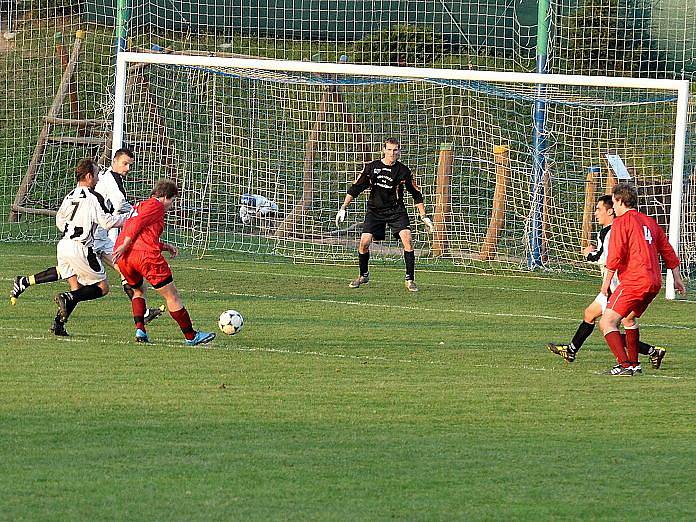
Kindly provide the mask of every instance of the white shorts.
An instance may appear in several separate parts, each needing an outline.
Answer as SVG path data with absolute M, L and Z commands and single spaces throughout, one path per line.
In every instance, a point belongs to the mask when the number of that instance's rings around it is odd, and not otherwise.
M 106 275 L 104 267 L 99 258 L 92 248 L 85 247 L 82 243 L 66 238 L 62 238 L 57 245 L 57 266 L 62 278 L 66 279 L 73 276 L 77 276 L 77 280 L 81 285 L 85 286 L 97 283 L 106 279 Z
M 104 239 L 99 239 L 95 238 L 94 240 L 93 249 L 97 255 L 101 256 L 103 254 L 112 255 L 114 247 L 114 242 L 110 238 Z
M 606 309 L 608 301 L 608 297 L 601 293 L 599 293 L 596 297 L 594 301 L 599 303 L 601 306 L 602 313 L 604 313 Z

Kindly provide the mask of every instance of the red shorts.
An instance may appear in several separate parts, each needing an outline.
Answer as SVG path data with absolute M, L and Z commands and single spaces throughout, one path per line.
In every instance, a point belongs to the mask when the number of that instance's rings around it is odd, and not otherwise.
M 171 269 L 161 253 L 154 254 L 142 251 L 131 251 L 117 263 L 120 271 L 122 275 L 130 286 L 137 288 L 142 284 L 144 278 L 155 288 L 159 288 L 164 286 L 173 280 Z
M 626 288 L 620 284 L 608 299 L 607 309 L 613 310 L 623 317 L 628 316 L 632 311 L 637 318 L 642 315 L 659 292 L 659 289 L 655 290 L 645 290 L 630 288 Z

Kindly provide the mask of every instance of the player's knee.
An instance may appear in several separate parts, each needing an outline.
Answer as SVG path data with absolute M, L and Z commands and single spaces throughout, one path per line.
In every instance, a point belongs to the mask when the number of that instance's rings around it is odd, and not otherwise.
M 584 311 L 583 316 L 583 320 L 587 323 L 594 323 L 594 322 L 597 317 L 592 307 L 587 307 Z
M 102 297 L 107 295 L 110 291 L 110 287 L 107 280 L 102 280 L 98 285 L 102 292 Z

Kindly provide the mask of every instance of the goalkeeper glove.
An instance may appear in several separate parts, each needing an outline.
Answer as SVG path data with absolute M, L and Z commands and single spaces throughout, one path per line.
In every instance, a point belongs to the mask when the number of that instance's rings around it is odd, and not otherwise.
M 339 210 L 336 215 L 335 222 L 337 227 L 344 221 L 346 217 L 347 211 L 345 207 L 341 206 Z
M 424 216 L 420 216 L 421 221 L 423 222 L 427 229 L 429 233 L 434 233 L 435 229 L 434 225 L 432 221 L 427 215 L 422 215 Z

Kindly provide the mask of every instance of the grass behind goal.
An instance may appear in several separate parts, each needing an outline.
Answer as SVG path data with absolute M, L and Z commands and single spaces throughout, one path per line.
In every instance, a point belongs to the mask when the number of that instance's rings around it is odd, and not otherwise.
M 118 286 L 100 302 L 81 304 L 68 324 L 69 339 L 57 339 L 47 332 L 54 312 L 52 296 L 64 288 L 61 283 L 30 288 L 12 309 L 6 299 L 1 306 L 0 400 L 0 512 L 5 519 L 128 519 L 132 520 L 341 519 L 694 519 L 693 493 L 696 485 L 693 412 L 696 362 L 694 304 L 657 299 L 644 319 L 643 340 L 669 347 L 663 369 L 655 372 L 644 359 L 644 376 L 626 379 L 597 375 L 612 366 L 612 357 L 596 332 L 571 366 L 544 350 L 546 341 L 568 341 L 600 283 L 595 279 L 564 281 L 534 278 L 416 272 L 421 293 L 411 295 L 403 288 L 401 264 L 373 265 L 370 286 L 353 291 L 346 286 L 356 269 L 256 262 L 252 258 L 228 255 L 200 260 L 184 255 L 172 263 L 177 282 L 197 327 L 212 330 L 221 311 L 234 307 L 246 317 L 243 332 L 233 337 L 220 336 L 208 348 L 186 348 L 172 319 L 164 316 L 151 325 L 152 346 L 134 344 L 128 302 Z M 8 295 L 13 275 L 42 270 L 55 261 L 53 246 L 0 245 L 0 283 Z

